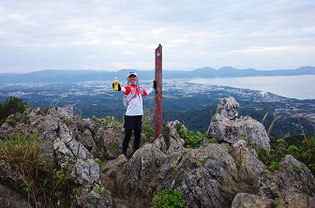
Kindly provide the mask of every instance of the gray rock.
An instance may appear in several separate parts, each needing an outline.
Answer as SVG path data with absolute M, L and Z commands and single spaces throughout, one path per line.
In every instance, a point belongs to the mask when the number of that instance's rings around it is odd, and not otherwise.
M 128 164 L 129 173 L 131 184 L 133 188 L 140 187 L 141 187 L 142 184 L 146 184 L 149 180 L 151 180 L 158 170 L 158 169 L 166 159 L 166 155 L 159 148 L 163 148 L 163 144 L 164 142 L 163 137 L 158 137 L 154 142 L 153 144 L 147 144 L 143 146 L 143 147 L 137 150 L 129 161 Z
M 58 162 L 61 167 L 65 167 L 67 168 L 69 164 L 75 164 L 78 159 L 82 159 L 84 160 L 89 159 L 93 159 L 92 155 L 82 144 L 78 142 L 74 139 L 70 137 L 67 138 L 57 139 L 53 145 L 55 156 L 55 157 L 58 161 Z
M 47 113 L 47 114 L 54 115 L 64 120 L 69 120 L 73 119 L 74 114 L 73 113 L 73 106 L 68 106 L 64 107 L 50 108 Z
M 1 208 L 31 208 L 32 206 L 28 203 L 27 198 L 27 197 L 20 194 L 12 190 L 8 187 L 0 184 L 0 204 Z
M 286 197 L 284 202 L 286 203 L 281 203 L 280 206 L 277 207 L 282 208 L 315 208 L 315 196 L 311 197 L 304 194 L 291 194 Z
M 129 173 L 127 161 L 126 157 L 124 155 L 120 155 L 119 157 L 104 164 L 103 169 L 103 174 L 101 174 L 101 180 L 104 185 L 110 190 L 113 195 L 113 197 L 130 200 L 134 191 L 135 190 L 131 188 L 130 182 L 130 178 L 128 174 Z
M 251 194 L 245 193 L 238 193 L 235 197 L 232 203 L 232 208 L 250 208 L 254 207 L 259 208 L 271 208 L 275 207 L 280 208 L 311 208 L 315 207 L 315 197 L 311 197 L 304 194 L 290 194 L 285 198 L 270 199 L 263 196 L 259 196 Z
M 99 132 L 100 138 L 102 138 L 104 144 L 104 148 L 108 154 L 110 158 L 117 158 L 121 153 L 122 155 L 122 146 L 124 135 L 124 133 L 123 128 L 116 125 L 112 122 L 108 122 L 103 132 Z M 130 145 L 134 142 L 130 141 L 129 144 L 128 150 L 128 154 L 131 155 L 132 151 L 132 146 Z
M 29 117 L 32 118 L 33 118 L 39 114 L 40 110 L 41 109 L 37 107 L 35 108 L 27 108 L 23 113 L 24 115 Z
M 231 208 L 251 208 L 255 207 L 256 208 L 270 208 L 274 207 L 274 205 L 275 201 L 267 198 L 259 197 L 259 196 L 246 193 L 238 193 L 235 197 L 232 203 Z
M 185 141 L 181 138 L 180 137 L 178 133 L 178 129 L 184 128 L 185 129 L 187 128 L 183 125 L 177 120 L 175 121 L 167 122 L 166 127 L 168 129 L 167 142 L 167 147 L 168 145 L 167 152 L 168 154 L 173 152 L 177 152 L 183 150 Z
M 32 207 L 28 202 L 27 197 L 24 193 L 24 191 L 22 187 L 21 188 L 21 184 L 23 184 L 23 180 L 21 176 L 7 163 L 3 162 L 0 162 L 0 206 L 4 208 L 17 208 L 21 207 L 24 208 L 28 208 Z
M 86 189 L 81 195 L 77 202 L 82 207 L 112 207 L 112 201 L 110 193 L 105 189 L 102 191 L 98 190 L 101 186 L 99 165 L 92 159 L 94 158 L 89 149 L 97 156 L 103 155 L 102 149 L 104 149 L 103 137 L 106 133 L 106 129 L 99 120 L 92 121 L 79 119 L 73 115 L 73 109 L 59 108 L 50 108 L 46 113 L 40 112 L 39 109 L 26 109 L 23 114 L 19 114 L 11 115 L 12 118 L 18 117 L 15 127 L 9 125 L 5 125 L 0 128 L 0 135 L 9 135 L 24 134 L 26 129 L 28 133 L 38 132 L 38 136 L 37 140 L 41 143 L 41 154 L 45 154 L 46 159 L 43 163 L 48 170 L 54 169 L 56 164 L 66 172 L 70 173 L 69 180 L 82 188 Z M 6 163 L 0 163 L 0 184 L 13 189 L 17 193 L 24 193 L 20 185 L 24 182 Z M 82 143 L 77 140 L 77 137 L 81 139 Z M 96 140 L 98 145 L 94 144 Z M 85 146 L 89 148 L 88 150 Z
M 270 148 L 269 139 L 266 131 L 263 125 L 259 122 L 247 116 L 246 117 L 236 118 L 238 114 L 237 109 L 239 105 L 234 98 L 230 97 L 222 100 L 218 106 L 216 114 L 212 118 L 207 134 L 207 138 L 215 138 L 219 142 L 226 142 L 232 144 L 236 142 L 241 139 L 245 140 L 251 144 L 256 144 L 258 148 Z
M 77 134 L 76 137 L 77 140 L 81 143 L 90 151 L 93 151 L 91 150 L 96 149 L 96 143 L 94 142 L 92 132 L 91 134 L 90 130 L 86 129 L 80 134 Z
M 73 180 L 75 182 L 80 185 L 87 186 L 93 186 L 94 184 L 99 182 L 100 173 L 99 172 L 99 166 L 93 159 L 81 160 L 83 159 L 78 159 L 71 173 L 71 177 Z
M 77 198 L 78 204 L 79 206 L 83 208 L 111 208 L 113 205 L 112 198 L 110 192 L 107 190 L 103 190 L 99 187 L 98 186 L 98 191 L 94 189 L 93 190 L 85 189 L 82 192 L 81 196 Z
M 280 162 L 279 170 L 274 173 L 271 173 L 267 171 L 263 172 L 259 177 L 255 188 L 256 192 L 261 196 L 272 198 L 284 198 L 290 195 L 298 193 L 304 194 L 310 196 L 315 196 L 315 181 L 314 177 L 308 168 L 302 163 L 297 160 L 291 155 L 287 155 L 284 160 Z
M 222 100 L 218 105 L 217 110 L 216 114 L 217 112 L 216 118 L 219 120 L 225 120 L 223 119 L 231 120 L 235 120 L 238 115 L 237 109 L 239 108 L 239 103 L 237 103 L 235 99 L 233 97 L 230 97 L 226 98 L 222 99 Z
M 245 140 L 240 140 L 233 144 L 229 154 L 234 158 L 237 169 L 238 167 L 238 172 L 239 180 L 248 184 L 253 185 L 258 175 L 259 175 L 265 170 L 265 166 L 258 158 L 256 151 L 251 148 L 247 146 L 247 144 Z
M 176 152 L 170 154 L 162 165 L 156 179 L 152 184 L 158 184 L 155 193 L 165 189 L 173 189 L 179 192 L 183 190 L 183 195 L 188 204 L 189 207 L 227 207 L 232 198 L 233 194 L 235 194 L 235 187 L 232 186 L 237 178 L 237 170 L 232 157 L 228 153 L 227 148 L 220 144 L 210 144 L 198 149 L 186 150 L 180 153 Z
M 269 148 L 269 140 L 262 124 L 248 117 L 237 118 L 237 109 L 239 105 L 232 97 L 222 100 L 218 107 L 217 114 L 213 117 L 209 128 L 208 137 L 214 137 L 221 142 L 225 142 L 230 144 L 208 144 L 196 149 L 184 149 L 184 141 L 180 137 L 177 130 L 184 127 L 177 121 L 167 123 L 169 132 L 166 140 L 161 136 L 151 143 L 145 143 L 145 137 L 142 135 L 141 146 L 135 153 L 132 149 L 132 140 L 128 149 L 131 157 L 128 161 L 121 153 L 124 134 L 123 128 L 111 120 L 101 119 L 80 119 L 74 116 L 71 109 L 55 108 L 50 109 L 44 114 L 39 112 L 39 109 L 28 109 L 22 114 L 11 115 L 18 120 L 14 128 L 6 122 L 0 128 L 0 135 L 22 133 L 26 130 L 31 133 L 38 130 L 38 140 L 43 146 L 42 153 L 47 153 L 53 162 L 50 167 L 57 164 L 66 171 L 71 173 L 69 179 L 78 186 L 81 191 L 74 204 L 79 207 L 113 207 L 112 196 L 123 207 L 151 207 L 153 196 L 163 190 L 171 189 L 182 193 L 189 207 L 228 207 L 232 202 L 232 207 L 262 207 L 283 198 L 279 206 L 299 207 L 308 206 L 314 204 L 315 183 L 314 178 L 307 167 L 291 156 L 287 156 L 280 164 L 280 170 L 273 173 L 269 172 L 258 158 L 256 153 L 247 143 L 255 143 L 260 148 Z M 22 180 L 8 164 L 0 162 L 0 200 L 11 199 L 6 193 L 22 200 L 21 204 L 22 208 L 25 200 L 20 185 Z M 96 157 L 103 158 L 108 155 L 112 160 L 106 161 L 102 168 L 103 172 L 101 175 L 99 165 L 92 159 Z M 5 194 L 1 196 L 1 190 L 5 190 Z M 246 194 L 251 192 L 257 195 Z M 106 185 L 106 190 L 102 184 Z
M 0 183 L 20 192 L 23 193 L 23 191 L 20 185 L 23 183 L 23 179 L 9 164 L 4 162 L 0 162 Z

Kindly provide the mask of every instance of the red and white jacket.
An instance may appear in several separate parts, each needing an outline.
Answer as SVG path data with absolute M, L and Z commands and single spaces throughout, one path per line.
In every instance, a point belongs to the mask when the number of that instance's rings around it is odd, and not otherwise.
M 128 86 L 126 86 L 121 88 L 121 90 L 124 94 L 127 104 L 127 109 L 125 115 L 130 116 L 144 115 L 143 114 L 143 103 L 142 96 L 146 96 L 155 90 L 152 88 L 146 91 L 137 85 L 132 84 Z

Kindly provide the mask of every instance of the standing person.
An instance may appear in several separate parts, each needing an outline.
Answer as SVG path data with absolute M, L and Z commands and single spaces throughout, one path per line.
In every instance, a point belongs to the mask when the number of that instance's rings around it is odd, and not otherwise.
M 132 131 L 134 131 L 135 140 L 134 141 L 134 148 L 135 150 L 139 149 L 140 140 L 141 134 L 142 123 L 143 107 L 143 103 L 142 96 L 146 96 L 156 89 L 156 83 L 157 82 L 153 81 L 153 87 L 146 91 L 139 86 L 139 80 L 137 74 L 134 72 L 129 72 L 127 78 L 127 86 L 122 87 L 118 83 L 118 91 L 123 92 L 124 99 L 124 104 L 126 108 L 124 128 L 125 128 L 125 137 L 123 141 L 123 153 L 127 159 L 127 151 L 128 145 L 132 135 Z M 114 83 L 113 86 L 114 88 Z

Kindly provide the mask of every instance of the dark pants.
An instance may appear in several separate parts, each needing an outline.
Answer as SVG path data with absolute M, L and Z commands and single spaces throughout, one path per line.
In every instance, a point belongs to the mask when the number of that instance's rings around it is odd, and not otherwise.
M 127 155 L 127 151 L 128 145 L 132 135 L 132 131 L 134 131 L 135 140 L 134 141 L 134 148 L 135 150 L 139 149 L 141 133 L 142 121 L 142 116 L 125 116 L 125 125 L 124 123 L 125 131 L 125 137 L 123 143 L 123 151 L 124 155 Z

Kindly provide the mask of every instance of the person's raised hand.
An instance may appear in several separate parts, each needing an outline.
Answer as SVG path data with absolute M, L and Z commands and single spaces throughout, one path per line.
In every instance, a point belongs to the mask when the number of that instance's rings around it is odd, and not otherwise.
M 118 84 L 118 91 L 121 91 L 121 87 L 119 83 Z M 115 85 L 113 82 L 112 85 L 113 90 Z

